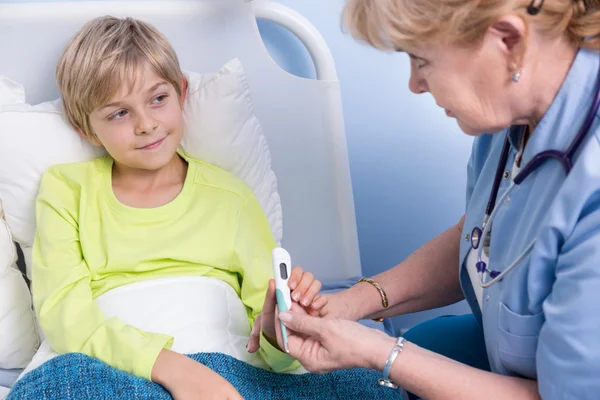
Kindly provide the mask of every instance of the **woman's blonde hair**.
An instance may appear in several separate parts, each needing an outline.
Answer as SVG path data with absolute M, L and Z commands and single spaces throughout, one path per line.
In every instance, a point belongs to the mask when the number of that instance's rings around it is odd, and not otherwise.
M 344 10 L 344 22 L 352 36 L 375 47 L 386 50 L 396 50 L 428 43 L 468 45 L 478 43 L 487 29 L 501 16 L 507 14 L 521 15 L 529 24 L 535 24 L 536 29 L 551 37 L 564 36 L 581 47 L 600 50 L 600 0 L 545 0 L 538 14 L 530 15 L 526 9 L 532 4 L 532 0 L 349 0 Z M 543 0 L 533 0 L 533 5 L 538 7 Z
M 112 99 L 126 84 L 131 91 L 135 84 L 135 74 L 146 63 L 158 75 L 173 85 L 179 96 L 182 91 L 182 73 L 176 53 L 166 38 L 157 30 L 149 24 L 130 18 L 121 19 L 110 16 L 103 16 L 90 21 L 70 40 L 60 57 L 56 72 L 58 86 L 61 94 L 64 112 L 71 125 L 82 132 L 89 138 L 95 137 L 89 119 L 89 114 Z

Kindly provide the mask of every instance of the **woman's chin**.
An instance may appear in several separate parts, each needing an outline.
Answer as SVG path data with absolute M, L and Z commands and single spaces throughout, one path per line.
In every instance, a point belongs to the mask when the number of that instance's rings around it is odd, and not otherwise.
M 457 123 L 459 127 L 463 132 L 469 136 L 477 137 L 486 134 L 492 134 L 500 132 L 504 130 L 504 127 L 490 126 L 477 126 L 473 124 L 469 124 L 458 118 L 456 118 Z
M 456 121 L 460 129 L 466 134 L 470 136 L 479 136 L 483 133 L 482 130 L 478 129 L 471 125 L 466 123 L 462 120 L 456 117 Z

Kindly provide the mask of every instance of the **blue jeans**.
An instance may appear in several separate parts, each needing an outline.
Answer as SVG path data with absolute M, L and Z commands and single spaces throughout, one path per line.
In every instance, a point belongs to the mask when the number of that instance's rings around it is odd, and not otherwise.
M 475 368 L 490 371 L 490 368 L 482 329 L 472 314 L 457 316 L 445 316 L 433 319 L 420 324 L 407 331 L 404 336 L 407 340 L 424 348 Z M 412 394 L 408 394 L 411 400 L 419 398 Z

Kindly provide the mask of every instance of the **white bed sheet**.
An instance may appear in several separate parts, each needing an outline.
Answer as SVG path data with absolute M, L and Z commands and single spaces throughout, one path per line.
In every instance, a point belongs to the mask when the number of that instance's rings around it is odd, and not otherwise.
M 182 354 L 190 354 L 202 352 L 217 352 L 226 354 L 261 368 L 269 368 L 258 353 L 250 354 L 245 347 L 251 330 L 245 306 L 231 286 L 218 279 L 202 277 L 170 277 L 133 283 L 108 291 L 96 299 L 100 309 L 107 318 L 117 317 L 124 323 L 135 327 L 143 331 L 159 333 L 175 337 L 171 349 Z M 56 356 L 49 343 L 45 340 L 31 362 L 22 373 L 21 377 Z

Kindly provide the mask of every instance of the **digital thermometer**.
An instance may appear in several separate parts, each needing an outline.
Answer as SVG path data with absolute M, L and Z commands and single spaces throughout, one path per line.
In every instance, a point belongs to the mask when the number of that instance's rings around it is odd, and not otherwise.
M 273 268 L 275 283 L 277 305 L 280 314 L 291 309 L 292 304 L 290 291 L 288 282 L 291 274 L 291 258 L 288 252 L 282 248 L 275 248 L 272 252 Z M 283 340 L 286 353 L 289 353 L 289 348 L 286 328 L 284 324 L 280 322 Z

